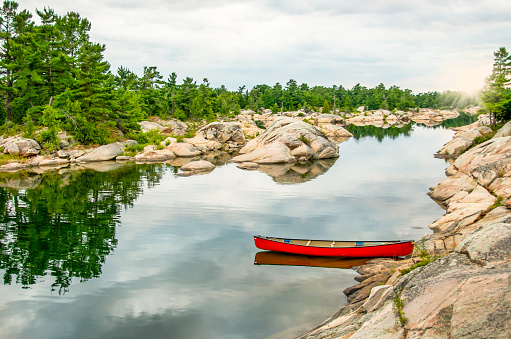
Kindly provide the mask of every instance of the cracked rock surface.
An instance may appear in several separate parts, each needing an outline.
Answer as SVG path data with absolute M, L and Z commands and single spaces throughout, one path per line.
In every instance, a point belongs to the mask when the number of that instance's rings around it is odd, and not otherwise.
M 401 271 L 422 259 L 416 258 L 398 262 L 384 259 L 372 260 L 357 270 L 362 275 L 356 279 L 360 283 L 346 290 L 350 303 L 317 328 L 302 336 L 304 338 L 509 338 L 511 334 L 511 208 L 511 138 L 508 133 L 498 133 L 495 137 L 465 152 L 446 170 L 447 178 L 431 190 L 430 196 L 446 209 L 446 214 L 429 226 L 435 233 L 424 241 L 424 246 L 433 259 L 429 264 L 417 267 L 404 275 Z M 507 123 L 506 131 L 511 129 L 511 123 Z

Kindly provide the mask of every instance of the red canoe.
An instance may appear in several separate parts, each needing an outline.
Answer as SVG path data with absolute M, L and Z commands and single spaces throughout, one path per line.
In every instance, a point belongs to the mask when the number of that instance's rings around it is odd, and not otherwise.
M 313 256 L 349 257 L 354 258 L 385 257 L 397 257 L 409 255 L 413 251 L 414 241 L 333 241 L 317 240 L 295 239 L 278 238 L 261 236 L 254 236 L 255 244 L 257 248 L 265 250 Z

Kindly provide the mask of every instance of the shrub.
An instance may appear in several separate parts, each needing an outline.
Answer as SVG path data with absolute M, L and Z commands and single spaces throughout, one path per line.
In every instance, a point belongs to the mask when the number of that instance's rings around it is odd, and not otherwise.
M 254 121 L 257 127 L 261 129 L 266 129 L 266 127 L 264 123 L 265 122 L 263 122 L 259 120 L 256 120 Z
M 299 140 L 300 140 L 306 144 L 310 144 L 310 140 L 304 135 L 300 135 Z
M 35 126 L 30 116 L 29 117 L 28 115 L 23 118 L 24 127 L 23 132 L 23 137 L 31 139 L 33 139 L 35 135 Z
M 404 269 L 400 270 L 401 275 L 407 274 L 408 273 L 419 267 L 425 266 L 426 265 L 437 260 L 439 258 L 432 258 L 430 253 L 429 252 L 425 247 L 424 243 L 425 239 L 422 239 L 420 243 L 416 243 L 415 245 L 415 249 L 418 253 L 418 257 L 422 260 L 418 262 L 406 269 Z
M 496 133 L 495 131 L 484 135 L 479 136 L 475 138 L 474 139 L 470 148 L 472 148 L 478 145 L 491 139 Z
M 492 211 L 494 209 L 498 207 L 503 206 L 502 201 L 505 199 L 501 196 L 497 196 L 495 201 L 493 205 L 491 205 L 488 209 L 488 211 Z
M 133 144 L 126 146 L 124 149 L 124 155 L 131 156 L 133 156 L 142 151 L 144 147 L 144 145 L 140 144 Z
M 408 319 L 406 318 L 402 309 L 403 307 L 403 301 L 401 298 L 400 294 L 396 294 L 396 297 L 394 301 L 394 304 L 398 313 L 398 319 L 401 325 L 403 326 L 407 323 Z
M 57 135 L 57 130 L 53 128 L 48 128 L 48 129 L 40 131 L 38 136 L 36 139 L 41 146 L 46 149 L 50 151 L 51 151 L 55 150 L 59 148 L 60 140 Z

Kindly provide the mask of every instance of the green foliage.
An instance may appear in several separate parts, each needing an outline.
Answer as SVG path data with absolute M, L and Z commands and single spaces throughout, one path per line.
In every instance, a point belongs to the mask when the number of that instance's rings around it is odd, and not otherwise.
M 0 166 L 7 164 L 14 161 L 18 162 L 22 162 L 26 161 L 26 158 L 21 158 L 18 156 L 17 155 L 3 154 L 3 147 L 0 151 Z
M 256 120 L 254 121 L 257 127 L 261 129 L 266 129 L 266 127 L 264 123 L 265 122 L 263 122 L 259 120 Z
M 422 259 L 421 260 L 408 268 L 400 270 L 401 275 L 407 274 L 408 273 L 419 267 L 425 266 L 430 263 L 433 262 L 439 258 L 432 258 L 429 252 L 425 247 L 425 239 L 422 239 L 420 243 L 416 243 L 415 246 L 415 252 L 416 250 L 418 257 Z
M 490 125 L 494 125 L 499 120 L 507 120 L 511 119 L 511 90 L 509 86 L 511 83 L 511 56 L 504 47 L 500 48 L 494 52 L 494 61 L 492 74 L 485 79 L 485 85 L 482 94 L 482 99 L 486 109 L 490 114 Z
M 30 116 L 26 115 L 23 119 L 24 126 L 23 131 L 23 137 L 31 139 L 35 137 L 35 126 Z
M 501 196 L 497 196 L 495 202 L 488 208 L 488 212 L 496 208 L 505 205 L 501 202 L 505 199 Z
M 125 166 L 117 170 L 105 172 L 88 171 L 74 171 L 64 178 L 59 172 L 46 172 L 41 175 L 41 182 L 36 188 L 19 191 L 0 187 L 1 224 L 10 226 L 2 229 L 1 238 L 11 240 L 2 244 L 2 254 L 0 262 L 4 284 L 18 284 L 24 289 L 44 280 L 44 276 L 52 276 L 51 290 L 62 294 L 67 292 L 72 285 L 99 277 L 106 259 L 117 246 L 116 230 L 122 210 L 132 205 L 145 187 L 145 180 L 150 185 L 158 184 L 165 170 L 163 166 Z M 18 172 L 9 174 L 1 173 L 0 180 L 4 181 L 7 176 L 25 177 L 26 173 Z
M 36 137 L 36 141 L 45 149 L 49 150 L 50 151 L 57 150 L 59 146 L 60 140 L 57 135 L 57 134 L 56 130 L 52 129 L 46 129 L 40 131 L 38 136 Z
M 402 299 L 401 300 L 401 295 L 398 293 L 396 293 L 396 297 L 394 300 L 394 304 L 396 308 L 398 315 L 398 319 L 401 325 L 401 326 L 405 326 L 408 320 L 405 316 L 404 312 L 403 311 L 403 307 L 404 303 Z
M 310 140 L 304 135 L 300 135 L 299 140 L 308 145 L 310 144 Z
M 322 113 L 326 114 L 330 114 L 331 110 L 330 106 L 327 99 L 326 98 L 323 104 Z
M 483 135 L 479 136 L 475 138 L 474 139 L 470 148 L 472 148 L 478 145 L 491 139 L 496 133 L 497 132 L 493 132 Z
M 12 122 L 13 121 L 7 121 L 1 126 L 0 127 L 0 135 L 8 136 L 12 136 L 17 134 L 21 132 L 21 126 Z
M 141 144 L 130 144 L 124 148 L 124 152 L 123 154 L 127 156 L 133 156 L 142 151 L 145 145 Z

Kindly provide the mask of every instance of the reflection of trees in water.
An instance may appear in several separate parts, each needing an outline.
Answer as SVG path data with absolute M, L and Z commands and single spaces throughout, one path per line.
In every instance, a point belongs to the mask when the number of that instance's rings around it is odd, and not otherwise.
M 56 277 L 51 290 L 59 289 L 59 293 L 66 292 L 75 277 L 83 281 L 99 276 L 106 258 L 117 245 L 116 228 L 121 210 L 133 206 L 133 203 L 142 192 L 144 183 L 150 187 L 158 184 L 165 170 L 165 165 L 127 165 L 119 169 L 107 172 L 83 171 L 71 171 L 63 175 L 55 172 L 44 173 L 40 175 L 14 174 L 29 182 L 38 182 L 37 186 L 24 189 L 0 188 L 0 241 L 1 247 L 0 268 L 4 270 L 4 284 L 11 284 L 13 280 L 25 288 L 36 283 L 38 277 L 49 275 Z M 4 187 L 6 179 L 0 178 Z M 11 173 L 9 180 L 13 180 Z
M 408 124 L 401 127 L 395 126 L 391 126 L 387 128 L 384 128 L 371 125 L 362 126 L 352 125 L 354 124 L 346 126 L 346 129 L 353 134 L 353 138 L 358 139 L 356 140 L 366 137 L 374 137 L 380 142 L 382 142 L 384 138 L 389 138 L 394 139 L 402 135 L 406 136 L 406 137 L 410 136 L 413 130 L 413 124 Z
M 353 138 L 358 139 L 366 137 L 375 137 L 380 143 L 386 138 L 394 139 L 402 135 L 406 137 L 410 136 L 413 130 L 413 126 L 417 123 L 411 122 L 412 123 L 402 126 L 392 126 L 385 128 L 371 125 L 359 126 L 351 124 L 344 127 L 353 134 Z M 460 112 L 460 114 L 457 118 L 447 119 L 435 125 L 431 125 L 419 124 L 423 127 L 436 129 L 437 128 L 445 128 L 458 127 L 468 125 L 478 120 L 477 116 L 467 114 Z
M 439 126 L 434 126 L 437 127 L 448 128 L 465 126 L 477 121 L 478 117 L 474 115 L 470 115 L 465 113 L 460 112 L 460 114 L 457 118 L 444 120 Z

